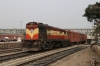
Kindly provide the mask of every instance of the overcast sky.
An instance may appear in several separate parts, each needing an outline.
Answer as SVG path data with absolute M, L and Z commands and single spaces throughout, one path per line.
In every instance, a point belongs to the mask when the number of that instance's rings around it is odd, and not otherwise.
M 85 8 L 90 4 L 95 4 L 96 2 L 100 2 L 100 0 L 0 0 L 0 28 L 7 28 L 5 29 L 10 28 L 10 29 L 13 28 L 19 28 L 17 29 L 21 28 L 21 22 L 19 21 L 22 21 L 22 28 L 25 28 L 25 24 L 32 21 L 40 22 L 51 25 L 52 26 L 58 27 L 61 28 L 74 28 L 72 29 L 77 28 L 92 28 L 93 23 L 92 25 L 91 23 L 87 21 L 86 17 L 82 17 L 82 16 L 84 13 Z

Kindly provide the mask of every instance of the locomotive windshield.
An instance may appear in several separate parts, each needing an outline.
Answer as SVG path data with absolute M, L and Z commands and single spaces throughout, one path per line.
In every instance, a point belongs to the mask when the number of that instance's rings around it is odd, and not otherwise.
M 38 24 L 35 22 L 30 22 L 26 24 L 26 27 L 33 27 Z

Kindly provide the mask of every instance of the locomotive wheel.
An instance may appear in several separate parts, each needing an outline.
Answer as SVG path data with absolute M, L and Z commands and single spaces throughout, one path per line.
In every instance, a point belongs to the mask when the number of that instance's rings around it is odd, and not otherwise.
M 71 44 L 69 40 L 68 42 L 68 46 L 71 46 Z
M 53 47 L 53 43 L 50 42 L 48 45 L 49 49 L 52 49 Z
M 67 45 L 67 42 L 63 42 L 62 45 L 64 47 L 68 46 Z
M 50 46 L 47 44 L 43 44 L 43 50 L 50 49 Z
M 49 42 L 50 43 L 47 42 L 43 44 L 43 50 L 50 49 L 52 49 L 54 47 L 53 43 Z
M 75 45 L 73 44 L 75 43 L 71 43 L 71 46 Z

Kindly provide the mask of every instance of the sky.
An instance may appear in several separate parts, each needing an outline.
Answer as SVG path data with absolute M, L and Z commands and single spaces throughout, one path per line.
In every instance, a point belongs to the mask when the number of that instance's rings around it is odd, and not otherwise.
M 82 15 L 86 12 L 84 11 L 86 7 L 90 4 L 95 4 L 96 2 L 100 2 L 100 0 L 0 0 L 0 28 L 5 29 L 21 29 L 21 24 L 23 29 L 25 29 L 25 27 L 26 23 L 35 21 L 36 22 L 41 22 L 45 24 L 49 24 L 48 25 L 60 28 L 67 29 L 75 29 L 79 28 L 77 29 L 86 28 L 92 28 L 93 24 L 93 23 L 88 22 L 86 17 L 82 17 Z

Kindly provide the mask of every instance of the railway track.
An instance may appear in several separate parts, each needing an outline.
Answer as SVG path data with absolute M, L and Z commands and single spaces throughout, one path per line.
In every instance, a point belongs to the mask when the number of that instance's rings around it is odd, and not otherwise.
M 0 55 L 0 63 L 6 62 L 10 60 L 13 60 L 14 59 L 23 57 L 28 56 L 34 54 L 32 53 L 22 51 L 18 52 L 17 52 L 5 54 L 3 55 L 4 54 Z
M 8 53 L 21 51 L 23 50 L 20 48 L 11 48 L 13 49 L 8 49 L 0 50 L 0 54 Z
M 21 48 L 21 42 L 0 42 L 0 51 L 4 50 L 8 50 L 9 48 L 9 50 L 15 48 Z
M 59 59 L 74 53 L 83 49 L 87 47 L 76 47 L 74 48 L 70 48 L 72 49 L 65 50 L 61 52 L 56 53 L 43 57 L 29 62 L 18 65 L 19 66 L 46 66 L 53 62 L 54 62 Z
M 69 49 L 70 48 L 62 48 L 54 50 L 44 52 L 35 54 L 34 55 L 32 54 L 27 55 L 21 58 L 11 60 L 7 62 L 6 62 L 2 61 L 4 62 L 0 64 L 0 66 L 7 66 L 5 65 L 10 66 L 46 66 L 51 63 L 61 58 L 69 55 L 81 50 L 87 47 L 88 46 L 76 46 Z

